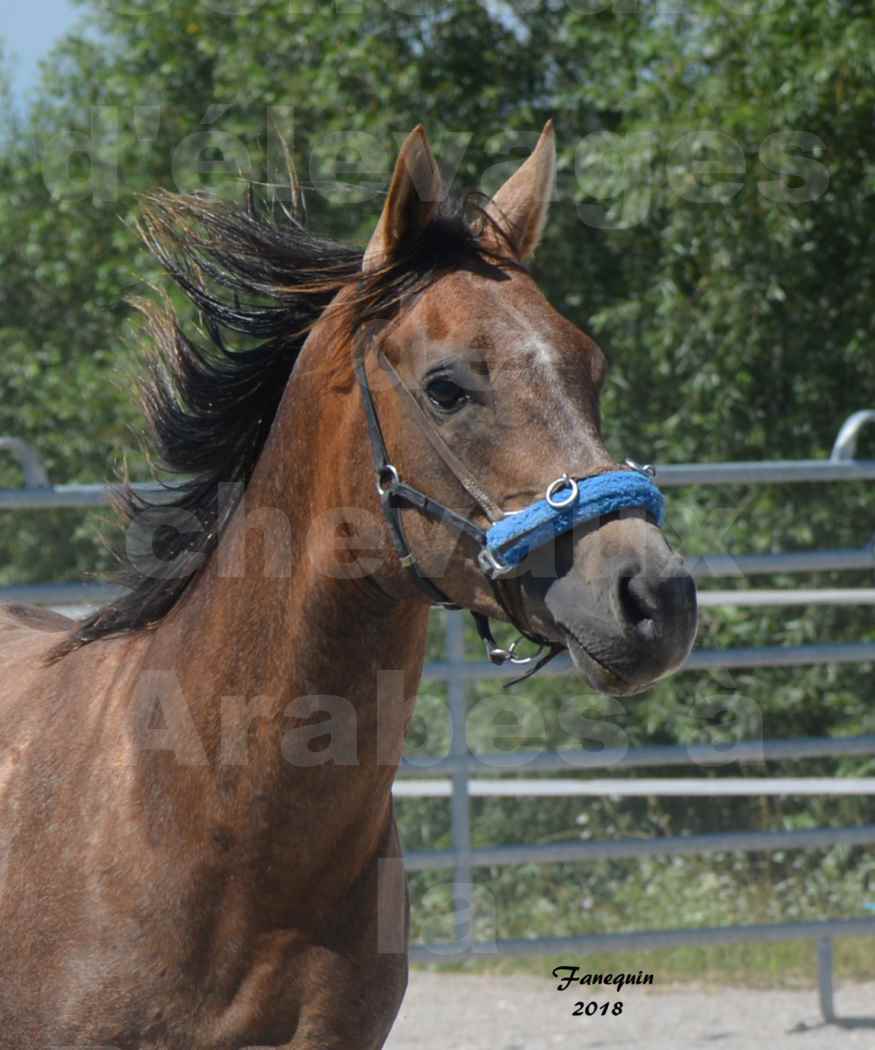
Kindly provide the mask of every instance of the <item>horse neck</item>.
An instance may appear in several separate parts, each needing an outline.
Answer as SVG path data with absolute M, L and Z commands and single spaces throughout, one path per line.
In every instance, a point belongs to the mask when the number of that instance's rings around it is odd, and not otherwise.
M 341 722 L 346 711 L 354 722 L 361 790 L 374 783 L 387 790 L 400 757 L 424 658 L 428 611 L 424 603 L 392 600 L 370 579 L 344 565 L 337 546 L 339 509 L 349 508 L 384 535 L 373 483 L 365 421 L 351 375 L 332 386 L 322 369 L 298 363 L 252 478 L 208 565 L 188 594 L 159 629 L 146 657 L 150 668 L 172 670 L 212 767 L 222 763 L 228 727 L 222 724 L 223 711 L 256 708 L 269 721 L 307 720 L 314 697 L 332 699 L 323 709 Z M 306 773 L 287 761 L 279 771 L 272 755 L 257 760 L 299 789 L 299 778 Z M 264 747 L 276 749 L 277 740 L 267 733 Z

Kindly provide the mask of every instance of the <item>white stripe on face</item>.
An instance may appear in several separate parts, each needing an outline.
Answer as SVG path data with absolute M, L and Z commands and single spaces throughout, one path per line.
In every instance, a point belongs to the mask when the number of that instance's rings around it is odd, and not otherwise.
M 557 452 L 568 460 L 566 469 L 572 470 L 579 464 L 581 444 L 584 440 L 599 452 L 603 451 L 595 421 L 587 415 L 585 408 L 563 380 L 563 362 L 568 369 L 571 364 L 533 319 L 502 295 L 495 294 L 494 303 L 501 331 L 497 344 L 508 348 L 508 368 L 519 369 L 522 379 L 534 373 L 540 376 L 551 396 L 545 397 L 545 389 L 533 387 L 528 407 L 557 443 Z M 520 397 L 524 390 L 524 384 L 518 384 L 515 394 Z

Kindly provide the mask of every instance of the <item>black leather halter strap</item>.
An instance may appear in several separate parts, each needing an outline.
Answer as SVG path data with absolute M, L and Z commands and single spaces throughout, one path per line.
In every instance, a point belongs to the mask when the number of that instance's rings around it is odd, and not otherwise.
M 400 512 L 403 507 L 412 507 L 432 520 L 439 522 L 471 538 L 481 549 L 485 544 L 486 532 L 470 520 L 402 481 L 388 453 L 366 368 L 367 343 L 362 339 L 355 357 L 355 372 L 362 395 L 381 506 L 399 559 L 417 586 L 434 605 L 448 609 L 461 609 L 421 569 L 406 537 Z M 523 676 L 514 680 L 511 685 L 530 677 L 566 648 L 537 635 L 526 621 L 518 593 L 511 594 L 509 580 L 489 579 L 495 598 L 509 620 L 521 635 L 548 652 L 540 658 L 518 659 L 515 655 L 515 645 L 505 650 L 496 643 L 487 616 L 471 612 L 491 662 L 501 665 L 512 663 L 530 668 Z M 418 427 L 458 481 L 482 510 L 491 523 L 504 515 L 466 467 L 451 450 L 389 361 L 381 354 L 381 363 L 392 377 L 395 387 L 405 398 L 414 413 Z
M 378 360 L 381 366 L 391 378 L 394 388 L 405 401 L 419 428 L 439 456 L 460 484 L 480 508 L 491 523 L 495 523 L 505 516 L 502 510 L 458 456 L 454 453 L 412 392 L 406 385 L 392 364 L 381 352 L 377 351 Z

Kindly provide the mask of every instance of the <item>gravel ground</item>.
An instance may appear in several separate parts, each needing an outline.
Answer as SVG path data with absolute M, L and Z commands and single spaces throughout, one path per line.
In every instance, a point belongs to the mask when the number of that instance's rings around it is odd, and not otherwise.
M 637 1050 L 838 1050 L 875 1046 L 875 983 L 840 986 L 836 995 L 836 1011 L 845 1023 L 825 1027 L 820 1017 L 816 991 L 696 990 L 628 987 L 615 997 L 582 995 L 579 987 L 558 994 L 554 979 L 437 974 L 414 970 L 406 998 L 385 1050 L 544 1050 L 630 1048 Z M 576 1000 L 623 1000 L 623 1015 L 591 1018 L 571 1016 Z

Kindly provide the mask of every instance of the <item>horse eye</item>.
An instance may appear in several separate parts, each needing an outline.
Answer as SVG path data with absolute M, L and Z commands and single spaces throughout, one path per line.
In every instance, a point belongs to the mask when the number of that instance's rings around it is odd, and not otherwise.
M 428 383 L 425 391 L 430 401 L 443 411 L 452 411 L 456 410 L 469 400 L 469 396 L 465 390 L 453 381 L 445 378 L 437 378 Z

